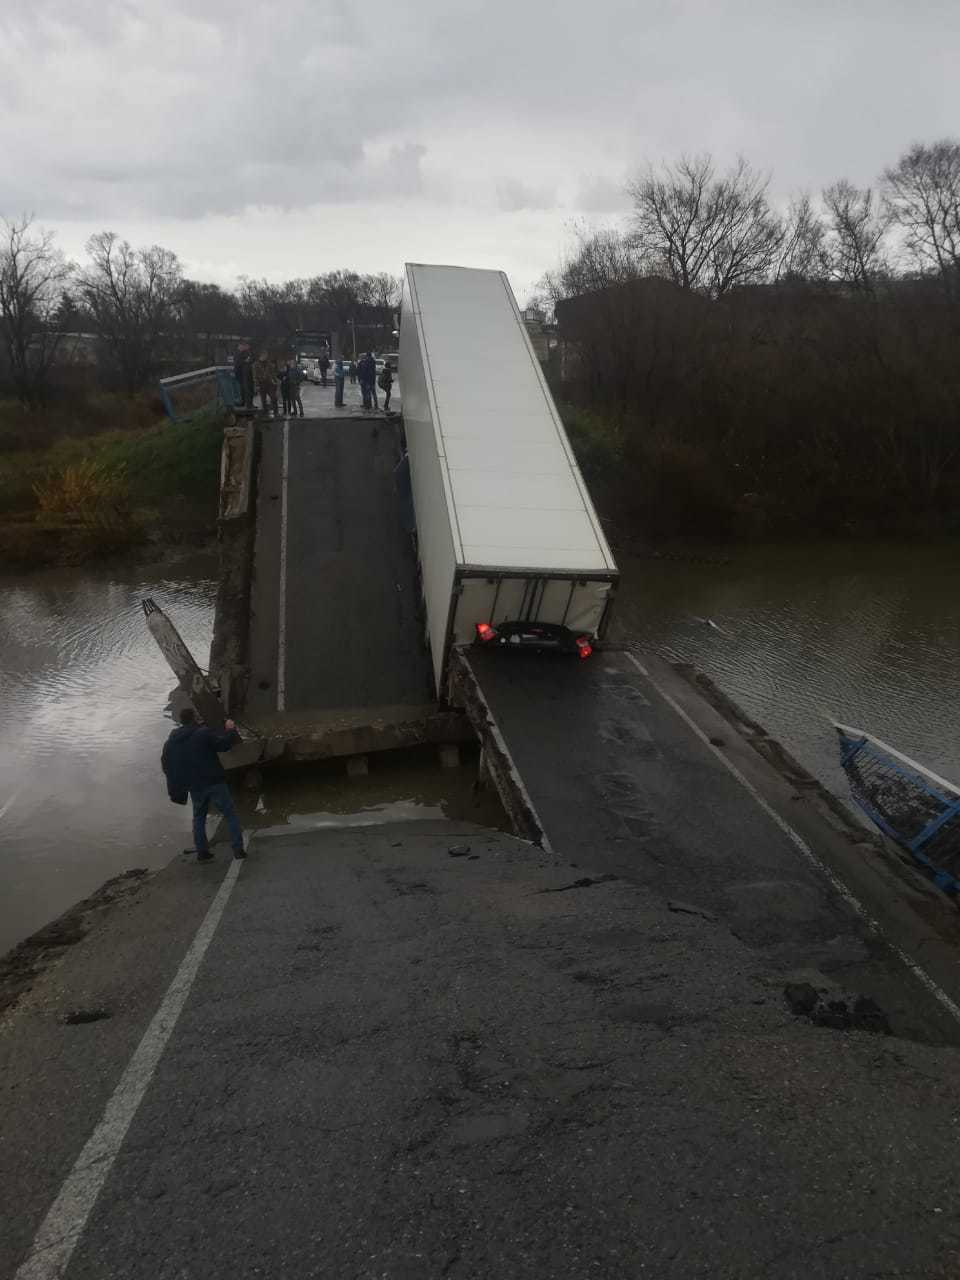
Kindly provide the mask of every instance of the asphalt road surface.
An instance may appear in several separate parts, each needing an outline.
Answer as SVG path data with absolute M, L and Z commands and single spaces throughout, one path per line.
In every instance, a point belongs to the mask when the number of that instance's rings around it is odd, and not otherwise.
M 587 662 L 561 657 L 473 649 L 468 656 L 551 843 L 564 856 L 706 911 L 763 962 L 770 981 L 836 986 L 873 999 L 885 1012 L 896 1032 L 908 1037 L 960 1045 L 960 1024 L 934 998 L 812 861 L 803 856 L 791 834 L 747 794 L 724 765 L 739 741 L 734 730 L 720 721 L 711 744 L 696 735 L 626 652 L 600 652 Z M 814 830 L 818 858 L 844 852 L 850 842 L 825 829 Z M 802 797 L 788 787 L 790 824 L 803 813 Z M 751 751 L 740 741 L 741 768 L 749 768 Z M 659 664 L 658 682 L 672 678 L 667 664 Z M 710 712 L 703 703 L 695 714 Z
M 245 711 L 262 713 L 425 705 L 432 700 L 431 676 L 419 613 L 415 558 L 410 537 L 404 529 L 400 494 L 393 472 L 400 458 L 398 427 L 381 416 L 347 416 L 276 420 L 263 428 L 250 637 L 252 674 Z
M 934 931 L 897 953 L 896 937 L 872 928 L 825 866 L 864 876 L 853 851 L 697 697 L 612 651 L 585 662 L 477 653 L 480 682 L 549 838 L 549 851 L 468 824 L 410 822 L 255 837 L 246 862 L 176 863 L 64 952 L 0 1027 L 0 1276 L 20 1280 L 164 1280 L 334 1277 L 338 1280 L 634 1280 L 637 1276 L 742 1280 L 952 1280 L 960 1267 L 960 1212 L 954 1200 L 960 1118 L 959 1020 L 910 959 L 930 965 Z M 290 710 L 422 702 L 428 679 L 393 473 L 397 437 L 382 417 L 273 423 L 264 431 L 253 630 L 256 696 L 273 712 L 280 694 Z M 896 901 L 880 915 L 897 927 Z
M 512 1278 L 654 1277 L 953 1277 L 960 1262 L 960 1215 L 953 1198 L 960 1091 L 955 1048 L 909 1038 L 823 1029 L 790 1014 L 768 954 L 707 911 L 670 906 L 669 893 L 625 879 L 603 880 L 583 859 L 575 866 L 501 834 L 448 823 L 410 823 L 256 840 L 230 891 L 191 990 L 129 1125 L 93 1170 L 103 1183 L 63 1273 L 28 1250 L 51 1204 L 69 1221 L 72 1202 L 55 1201 L 223 879 L 223 867 L 175 866 L 140 902 L 113 917 L 29 997 L 4 1031 L 0 1140 L 0 1275 L 89 1280 L 201 1277 Z M 64 1027 L 59 1015 L 78 1005 L 107 1007 L 110 1019 Z

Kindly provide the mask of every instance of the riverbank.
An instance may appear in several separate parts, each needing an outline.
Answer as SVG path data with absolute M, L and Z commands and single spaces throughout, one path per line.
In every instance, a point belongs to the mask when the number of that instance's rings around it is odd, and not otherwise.
M 20 449 L 0 454 L 0 569 L 21 570 L 56 565 L 74 565 L 132 555 L 143 561 L 155 560 L 171 547 L 199 546 L 215 537 L 223 421 L 213 413 L 184 423 L 158 422 L 151 426 L 124 430 L 111 429 L 84 436 L 64 435 L 42 449 Z

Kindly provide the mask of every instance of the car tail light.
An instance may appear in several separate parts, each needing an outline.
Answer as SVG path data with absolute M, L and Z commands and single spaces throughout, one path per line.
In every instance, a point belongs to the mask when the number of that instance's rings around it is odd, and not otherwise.
M 476 629 L 477 639 L 482 642 L 486 643 L 494 639 L 496 635 L 494 628 L 488 623 L 483 622 L 476 625 Z
M 580 659 L 585 659 L 590 657 L 593 651 L 593 647 L 589 638 L 585 636 L 577 637 L 575 642 Z

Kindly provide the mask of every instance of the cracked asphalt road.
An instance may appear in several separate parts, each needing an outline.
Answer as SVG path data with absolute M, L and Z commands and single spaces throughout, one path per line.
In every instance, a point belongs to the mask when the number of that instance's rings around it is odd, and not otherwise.
M 520 1278 L 954 1276 L 960 1259 L 960 1216 L 953 1202 L 960 1093 L 953 1046 L 816 1028 L 790 1015 L 768 958 L 716 918 L 690 912 L 654 888 L 540 851 L 500 833 L 453 823 L 401 823 L 269 838 L 254 844 L 184 1010 L 68 1269 L 69 1280 L 195 1277 Z M 11 1276 L 148 1019 L 221 875 L 179 865 L 77 948 L 77 954 L 39 986 L 3 1031 L 0 1196 L 5 1206 L 0 1273 Z M 57 1022 L 60 1009 L 96 1001 L 113 1010 L 112 1019 L 68 1028 Z

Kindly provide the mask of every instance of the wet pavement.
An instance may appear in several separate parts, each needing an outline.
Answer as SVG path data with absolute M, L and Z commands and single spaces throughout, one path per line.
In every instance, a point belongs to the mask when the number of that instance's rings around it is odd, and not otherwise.
M 364 408 L 359 384 L 351 384 L 348 379 L 344 388 L 344 405 L 338 408 L 334 403 L 335 391 L 331 378 L 326 389 L 319 384 L 305 383 L 300 389 L 306 417 L 324 417 L 337 419 L 367 416 L 371 411 Z M 399 413 L 402 406 L 399 383 L 395 376 L 391 395 L 390 412 Z M 376 411 L 381 411 L 385 400 L 384 392 L 376 386 Z
M 705 742 L 662 696 L 660 688 L 684 684 L 663 664 L 648 678 L 649 657 L 639 667 L 628 652 L 598 652 L 590 662 L 473 648 L 468 658 L 548 837 L 558 854 L 700 911 L 741 942 L 772 984 L 806 983 L 850 989 L 882 1006 L 898 1035 L 960 1045 L 960 1023 L 947 1013 L 798 845 L 793 827 L 810 807 L 794 787 L 784 784 L 787 826 L 755 802 L 724 764 L 750 770 L 752 752 L 729 724 L 715 723 Z M 838 864 L 843 877 L 866 861 L 861 850 L 846 856 L 851 841 L 818 830 L 816 857 Z M 941 900 L 949 924 L 953 909 Z M 954 943 L 960 940 L 960 927 L 953 923 Z
M 765 954 L 696 900 L 679 905 L 655 887 L 603 872 L 585 856 L 551 855 L 501 834 L 460 823 L 418 822 L 255 838 L 247 863 L 173 867 L 37 987 L 0 1038 L 3 1102 L 0 1112 L 0 1275 L 47 1276 L 43 1253 L 16 1270 L 129 1061 L 217 891 L 229 895 L 191 991 L 129 1124 L 86 1174 L 104 1180 L 64 1272 L 68 1279 L 209 1277 L 524 1278 L 737 1277 L 747 1279 L 953 1276 L 960 1261 L 960 1213 L 950 1200 L 960 1099 L 955 1048 L 910 1038 L 828 1030 L 792 1013 Z M 95 1006 L 110 1012 L 98 1022 L 64 1026 L 63 1011 Z M 54 1225 L 69 1226 L 77 1203 L 68 1199 Z

